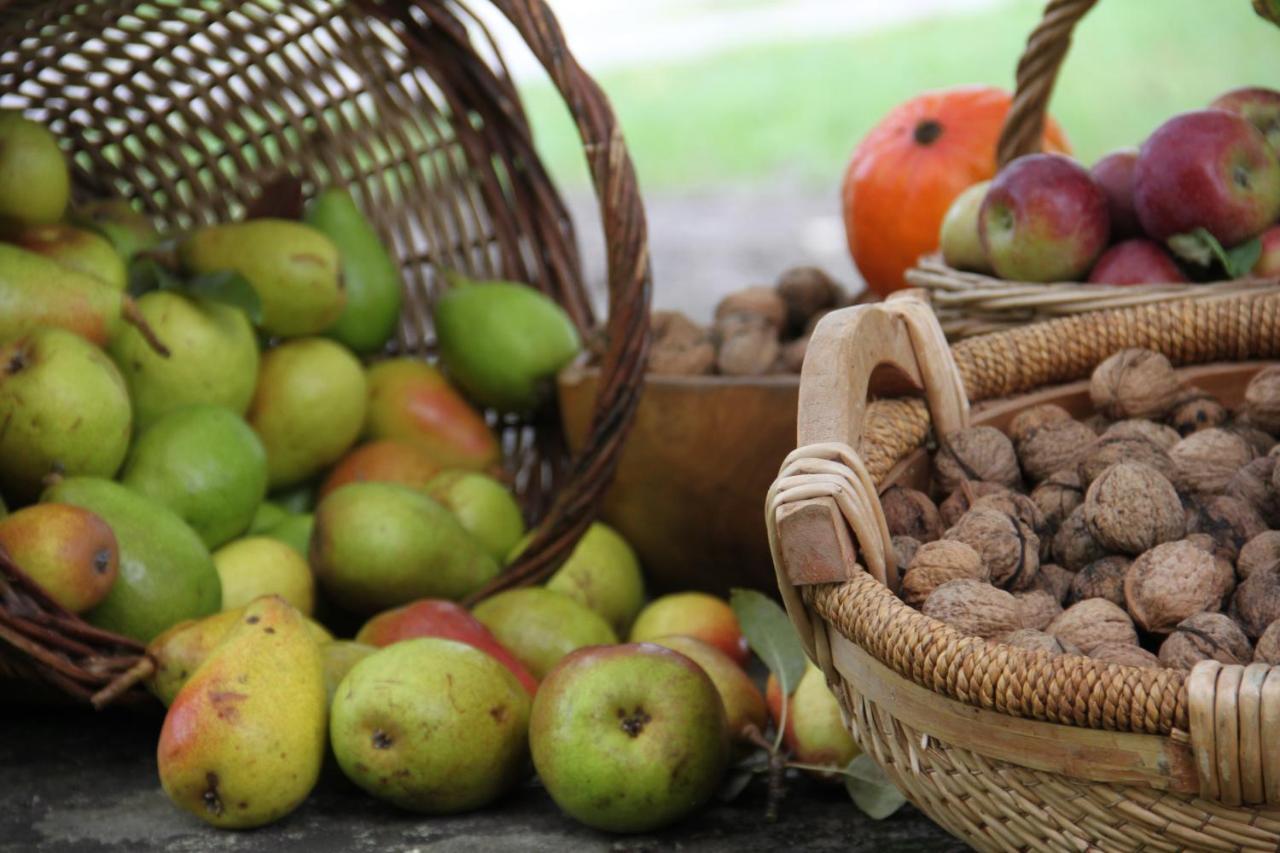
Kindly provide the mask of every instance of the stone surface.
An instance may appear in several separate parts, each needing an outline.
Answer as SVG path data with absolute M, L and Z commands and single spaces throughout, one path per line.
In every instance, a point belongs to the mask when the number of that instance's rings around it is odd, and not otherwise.
M 881 823 L 864 818 L 849 802 L 841 788 L 801 778 L 793 779 L 777 824 L 764 822 L 764 784 L 757 782 L 732 804 L 719 804 L 660 834 L 612 837 L 580 826 L 559 813 L 544 791 L 531 782 L 489 810 L 445 819 L 406 814 L 372 800 L 346 781 L 331 763 L 312 797 L 293 815 L 268 828 L 240 833 L 215 830 L 170 806 L 156 778 L 155 748 L 160 722 L 158 714 L 118 711 L 98 715 L 73 709 L 0 709 L 0 853 L 140 853 L 153 850 L 193 853 L 219 850 L 322 853 L 423 850 L 498 853 L 505 851 L 635 851 L 684 850 L 749 852 L 785 849 L 860 851 L 960 851 L 966 848 L 909 806 Z

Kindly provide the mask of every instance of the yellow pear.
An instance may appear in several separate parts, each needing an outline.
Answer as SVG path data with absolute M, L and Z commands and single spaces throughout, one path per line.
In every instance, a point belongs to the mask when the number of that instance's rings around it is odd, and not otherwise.
M 308 617 L 313 612 L 315 596 L 314 579 L 306 560 L 289 545 L 277 539 L 266 536 L 251 536 L 232 541 L 216 551 L 212 556 L 222 584 L 223 610 L 241 608 L 260 596 L 271 594 L 279 595 Z

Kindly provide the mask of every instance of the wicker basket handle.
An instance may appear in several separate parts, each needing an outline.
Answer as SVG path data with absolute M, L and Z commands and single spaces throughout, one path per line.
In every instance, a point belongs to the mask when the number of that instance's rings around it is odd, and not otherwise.
M 997 146 L 997 163 L 1001 167 L 1019 156 L 1039 152 L 1050 98 L 1062 63 L 1069 49 L 1074 28 L 1081 18 L 1096 4 L 1097 0 L 1050 0 L 1041 21 L 1031 35 L 1017 66 L 1015 94 Z
M 1280 668 L 1266 664 L 1226 665 L 1210 660 L 1196 664 L 1186 681 L 1191 746 L 1203 798 L 1231 806 L 1264 804 L 1280 806 L 1280 742 L 1275 735 L 1280 729 Z

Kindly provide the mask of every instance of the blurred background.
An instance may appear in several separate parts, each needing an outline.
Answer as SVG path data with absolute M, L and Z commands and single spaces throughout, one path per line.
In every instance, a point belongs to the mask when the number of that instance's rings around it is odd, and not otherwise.
M 719 295 L 752 283 L 770 283 L 787 265 L 817 263 L 855 290 L 860 284 L 845 251 L 838 196 L 844 165 L 857 142 L 892 106 L 927 89 L 967 83 L 1011 86 L 1018 57 L 1044 6 L 1043 0 L 550 0 L 578 60 L 601 83 L 615 106 L 637 167 L 648 210 L 655 275 L 655 304 L 707 319 Z M 1175 112 L 1202 106 L 1224 90 L 1249 83 L 1280 88 L 1280 31 L 1255 17 L 1248 0 L 1103 0 L 1079 26 L 1051 107 L 1086 166 L 1113 148 L 1135 145 Z M 602 277 L 602 249 L 588 225 L 594 203 L 575 130 L 539 68 L 509 29 L 496 21 L 494 31 L 521 85 L 541 149 L 583 224 L 580 239 L 592 279 Z

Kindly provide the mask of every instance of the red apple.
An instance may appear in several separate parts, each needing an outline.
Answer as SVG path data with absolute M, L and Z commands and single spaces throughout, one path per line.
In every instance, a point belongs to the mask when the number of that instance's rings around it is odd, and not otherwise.
M 1245 118 L 1223 110 L 1213 109 L 1184 113 L 1165 122 L 1142 145 L 1134 175 L 1134 205 L 1143 229 L 1152 239 L 1162 241 L 1203 227 L 1225 247 L 1233 247 L 1257 235 L 1280 216 L 1280 160 L 1259 131 Z
M 1106 251 L 1095 265 L 1088 279 L 1088 283 L 1122 285 L 1185 282 L 1186 278 L 1180 269 L 1162 247 L 1152 241 L 1144 239 L 1130 239 L 1116 244 Z
M 980 211 L 980 231 L 987 256 L 997 275 L 1004 279 L 1039 282 L 1079 280 L 1087 273 L 1107 244 L 1110 227 L 1106 195 L 1084 168 L 1070 158 L 1055 154 L 1034 154 L 1018 158 L 1006 166 L 993 181 Z
M 438 599 L 424 599 L 400 607 L 385 611 L 371 618 L 356 635 L 356 642 L 378 647 L 384 647 L 400 641 L 422 637 L 434 637 L 454 640 L 468 644 L 488 654 L 509 669 L 531 696 L 537 692 L 538 681 L 468 610 L 451 601 Z
M 1250 273 L 1252 277 L 1263 278 L 1280 277 L 1280 224 L 1267 230 L 1261 235 L 1262 253 L 1258 262 Z
M 1280 91 L 1259 87 L 1245 87 L 1229 91 L 1220 96 L 1210 104 L 1210 108 L 1221 109 L 1240 115 L 1252 123 L 1266 138 L 1273 149 L 1280 155 Z
M 1091 176 L 1106 195 L 1111 227 L 1111 239 L 1123 239 L 1141 234 L 1141 230 L 1133 206 L 1133 178 L 1138 152 L 1136 148 L 1115 151 L 1098 160 L 1091 170 Z

